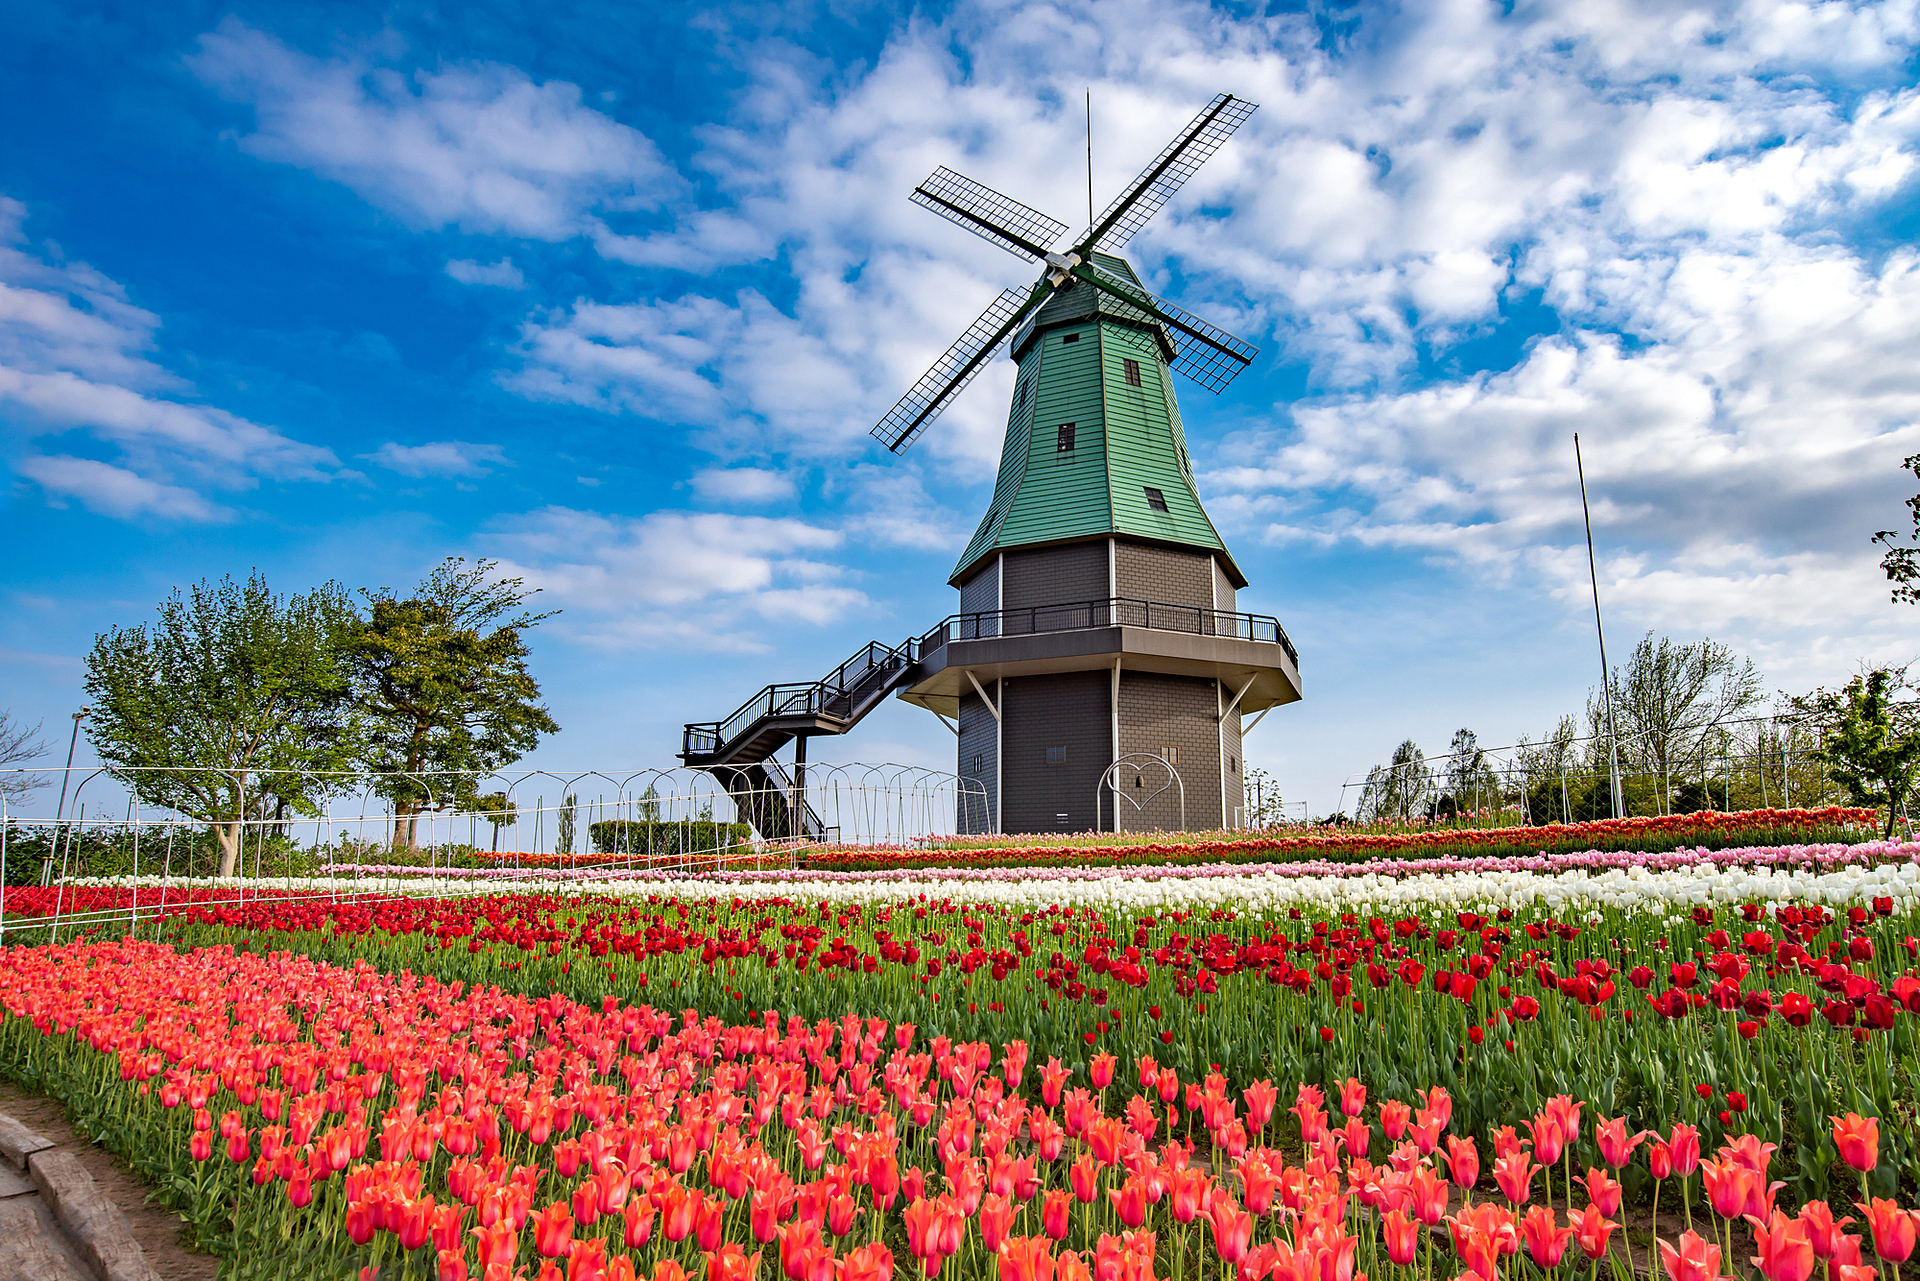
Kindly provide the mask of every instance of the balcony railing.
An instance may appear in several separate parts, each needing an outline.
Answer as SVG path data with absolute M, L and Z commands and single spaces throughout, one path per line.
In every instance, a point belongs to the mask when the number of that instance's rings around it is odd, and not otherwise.
M 1110 598 L 1004 610 L 973 612 L 951 616 L 920 638 L 919 651 L 923 655 L 945 642 L 1125 626 L 1246 640 L 1279 645 L 1297 670 L 1298 652 L 1275 617 L 1123 598 Z

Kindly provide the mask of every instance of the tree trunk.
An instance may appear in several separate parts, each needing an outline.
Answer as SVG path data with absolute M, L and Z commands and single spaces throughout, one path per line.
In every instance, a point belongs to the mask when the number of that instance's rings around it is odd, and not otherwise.
M 212 824 L 219 846 L 219 877 L 226 878 L 238 875 L 242 851 L 243 829 L 239 821 Z
M 395 808 L 394 827 L 392 842 L 394 848 L 405 848 L 409 853 L 417 852 L 418 846 L 417 828 L 419 809 L 407 803 L 398 803 Z

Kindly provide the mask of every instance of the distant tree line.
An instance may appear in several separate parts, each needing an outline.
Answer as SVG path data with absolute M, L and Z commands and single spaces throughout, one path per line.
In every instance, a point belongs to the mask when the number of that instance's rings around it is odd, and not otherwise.
M 1841 691 L 1767 697 L 1754 663 L 1711 639 L 1684 644 L 1648 633 L 1611 677 L 1613 712 L 1610 730 L 1605 691 L 1591 690 L 1582 715 L 1566 714 L 1540 739 L 1522 735 L 1504 762 L 1490 758 L 1471 729 L 1457 730 L 1444 757 L 1431 761 L 1413 739 L 1401 741 L 1385 764 L 1373 766 L 1361 787 L 1354 818 L 1361 821 L 1438 821 L 1498 814 L 1537 823 L 1777 805 L 1821 805 L 1841 802 L 1885 808 L 1890 833 L 1894 815 L 1910 811 L 1920 768 L 1920 701 L 1905 668 L 1886 668 L 1858 675 Z
M 559 728 L 541 702 L 524 633 L 552 614 L 530 612 L 522 579 L 494 576 L 495 563 L 448 558 L 405 595 L 384 588 L 351 593 L 332 581 L 305 594 L 277 595 L 257 571 L 244 580 L 202 581 L 163 600 L 153 621 L 99 634 L 85 662 L 86 736 L 109 771 L 144 805 L 164 807 L 207 824 L 219 846 L 218 873 L 236 873 L 245 822 L 319 816 L 322 802 L 358 772 L 373 774 L 373 789 L 393 806 L 392 844 L 413 850 L 422 814 L 485 810 L 497 828 L 513 822 L 512 807 L 501 794 L 478 795 L 479 778 L 511 763 Z M 21 731 L 0 720 L 0 748 Z

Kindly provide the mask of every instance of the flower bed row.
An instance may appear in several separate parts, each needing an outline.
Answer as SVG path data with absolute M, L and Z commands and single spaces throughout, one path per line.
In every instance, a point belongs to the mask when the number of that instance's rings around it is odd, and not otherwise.
M 758 876 L 690 877 L 549 878 L 546 883 L 573 892 L 643 900 L 667 895 L 725 899 L 742 893 L 802 901 L 857 902 L 879 907 L 910 895 L 1037 910 L 1052 906 L 1078 906 L 1113 912 L 1178 910 L 1268 913 L 1291 910 L 1416 912 L 1462 907 L 1518 909 L 1539 906 L 1561 914 L 1604 908 L 1659 912 L 1703 902 L 1810 901 L 1846 905 L 1889 896 L 1905 905 L 1920 895 L 1920 843 L 1875 842 L 1843 846 L 1744 847 L 1715 853 L 1554 855 L 1524 860 L 1472 859 L 1382 860 L 1361 864 L 1116 868 L 1056 873 L 945 875 L 927 872 L 896 876 L 769 872 Z M 10 914 L 64 901 L 76 888 L 148 893 L 149 905 L 181 889 L 202 888 L 276 896 L 313 894 L 461 896 L 519 892 L 540 881 L 366 875 L 353 877 L 196 880 L 157 877 L 77 879 L 70 886 L 6 891 Z
M 1449 1089 L 1346 1078 L 1325 1089 L 1262 1077 L 1235 1089 L 1223 1075 L 1098 1053 L 1081 1068 L 1040 1060 L 1029 1044 L 960 1040 L 878 1015 L 809 1021 L 768 1012 L 733 1022 L 606 999 L 591 1005 L 294 957 L 128 941 L 13 951 L 0 971 L 0 1066 L 61 1096 L 88 1127 L 154 1181 L 237 1276 L 365 1277 L 362 1267 L 442 1280 L 651 1281 L 887 1281 L 946 1276 L 952 1281 L 1353 1280 L 1358 1277 L 1553 1275 L 1616 1257 L 1617 1215 L 1630 1188 L 1681 1203 L 1696 1226 L 1656 1250 L 1671 1281 L 1717 1281 L 1747 1223 L 1767 1281 L 1806 1281 L 1821 1259 L 1838 1281 L 1873 1281 L 1876 1262 L 1898 1265 L 1914 1253 L 1916 1216 L 1896 1190 L 1900 1172 L 1874 1116 L 1823 1113 L 1796 1153 L 1798 1169 L 1833 1167 L 1840 1196 L 1859 1188 L 1862 1233 L 1824 1200 L 1781 1209 L 1775 1144 L 1735 1124 L 1722 1143 L 1684 1122 L 1646 1133 L 1639 1117 L 1594 1095 L 1553 1092 L 1515 1125 L 1481 1129 L 1465 1121 Z M 1625 1247 L 1627 1271 L 1654 1261 Z
M 967 848 L 890 848 L 827 846 L 804 854 L 807 868 L 826 871 L 896 871 L 920 868 L 1005 868 L 1212 862 L 1261 862 L 1295 858 L 1345 862 L 1388 856 L 1440 855 L 1506 857 L 1594 850 L 1659 851 L 1689 846 L 1717 848 L 1733 844 L 1767 845 L 1871 839 L 1876 829 L 1877 812 L 1869 807 L 1826 807 L 1620 818 L 1565 824 L 1487 828 L 1454 828 L 1388 832 L 1326 832 L 1170 842 L 980 848 L 964 837 Z
M 1889 1114 L 1914 1104 L 1920 869 L 1909 863 L 1819 875 L 1769 873 L 1809 895 L 1740 900 L 1726 872 L 1644 874 L 1623 907 L 1568 891 L 1573 913 L 1538 897 L 1542 887 L 1566 889 L 1575 874 L 1537 879 L 1532 898 L 1487 906 L 1451 878 L 1436 878 L 1415 908 L 1376 912 L 1306 905 L 1253 914 L 1230 906 L 1190 910 L 1179 897 L 1131 898 L 1117 910 L 1084 903 L 1026 907 L 917 894 L 868 903 L 766 895 L 612 897 L 522 893 L 461 899 L 314 895 L 246 900 L 202 890 L 168 904 L 163 926 L 149 892 L 142 928 L 185 943 L 248 942 L 349 966 L 371 958 L 382 968 L 537 995 L 560 992 L 586 1004 L 636 994 L 734 1017 L 771 1007 L 815 1020 L 860 1007 L 961 1040 L 1017 1041 L 1083 1070 L 1095 1054 L 1151 1055 L 1191 1077 L 1216 1066 L 1237 1085 L 1270 1074 L 1327 1088 L 1351 1074 L 1397 1092 L 1442 1085 L 1476 1132 L 1518 1123 L 1553 1093 L 1573 1090 L 1662 1126 L 1691 1123 L 1713 1137 L 1751 1129 L 1801 1155 L 1825 1108 Z M 126 908 L 127 888 L 67 889 L 70 910 Z M 1794 1178 L 1824 1179 L 1821 1167 L 1794 1165 Z M 1909 1160 L 1906 1128 L 1894 1140 L 1898 1164 Z

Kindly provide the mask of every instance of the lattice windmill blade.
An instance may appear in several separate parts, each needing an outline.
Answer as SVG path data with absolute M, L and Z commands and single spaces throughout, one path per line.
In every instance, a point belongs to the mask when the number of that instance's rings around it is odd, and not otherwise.
M 1217 394 L 1258 355 L 1258 349 L 1220 328 L 1094 265 L 1081 265 L 1072 272 L 1125 305 L 1119 310 L 1137 320 L 1171 327 L 1187 341 L 1175 340 L 1176 355 L 1169 367 Z
M 964 332 L 869 433 L 895 453 L 903 449 L 969 384 L 1027 314 L 1048 296 L 1044 286 L 1036 285 L 1031 290 L 1006 289 Z
M 909 200 L 935 212 L 990 242 L 1019 256 L 1043 259 L 1067 232 L 1069 226 L 943 166 L 910 193 Z
M 1256 109 L 1258 105 L 1225 93 L 1215 98 L 1097 219 L 1079 245 L 1083 257 L 1091 248 L 1117 255 L 1135 233 L 1159 211 L 1198 169 Z

